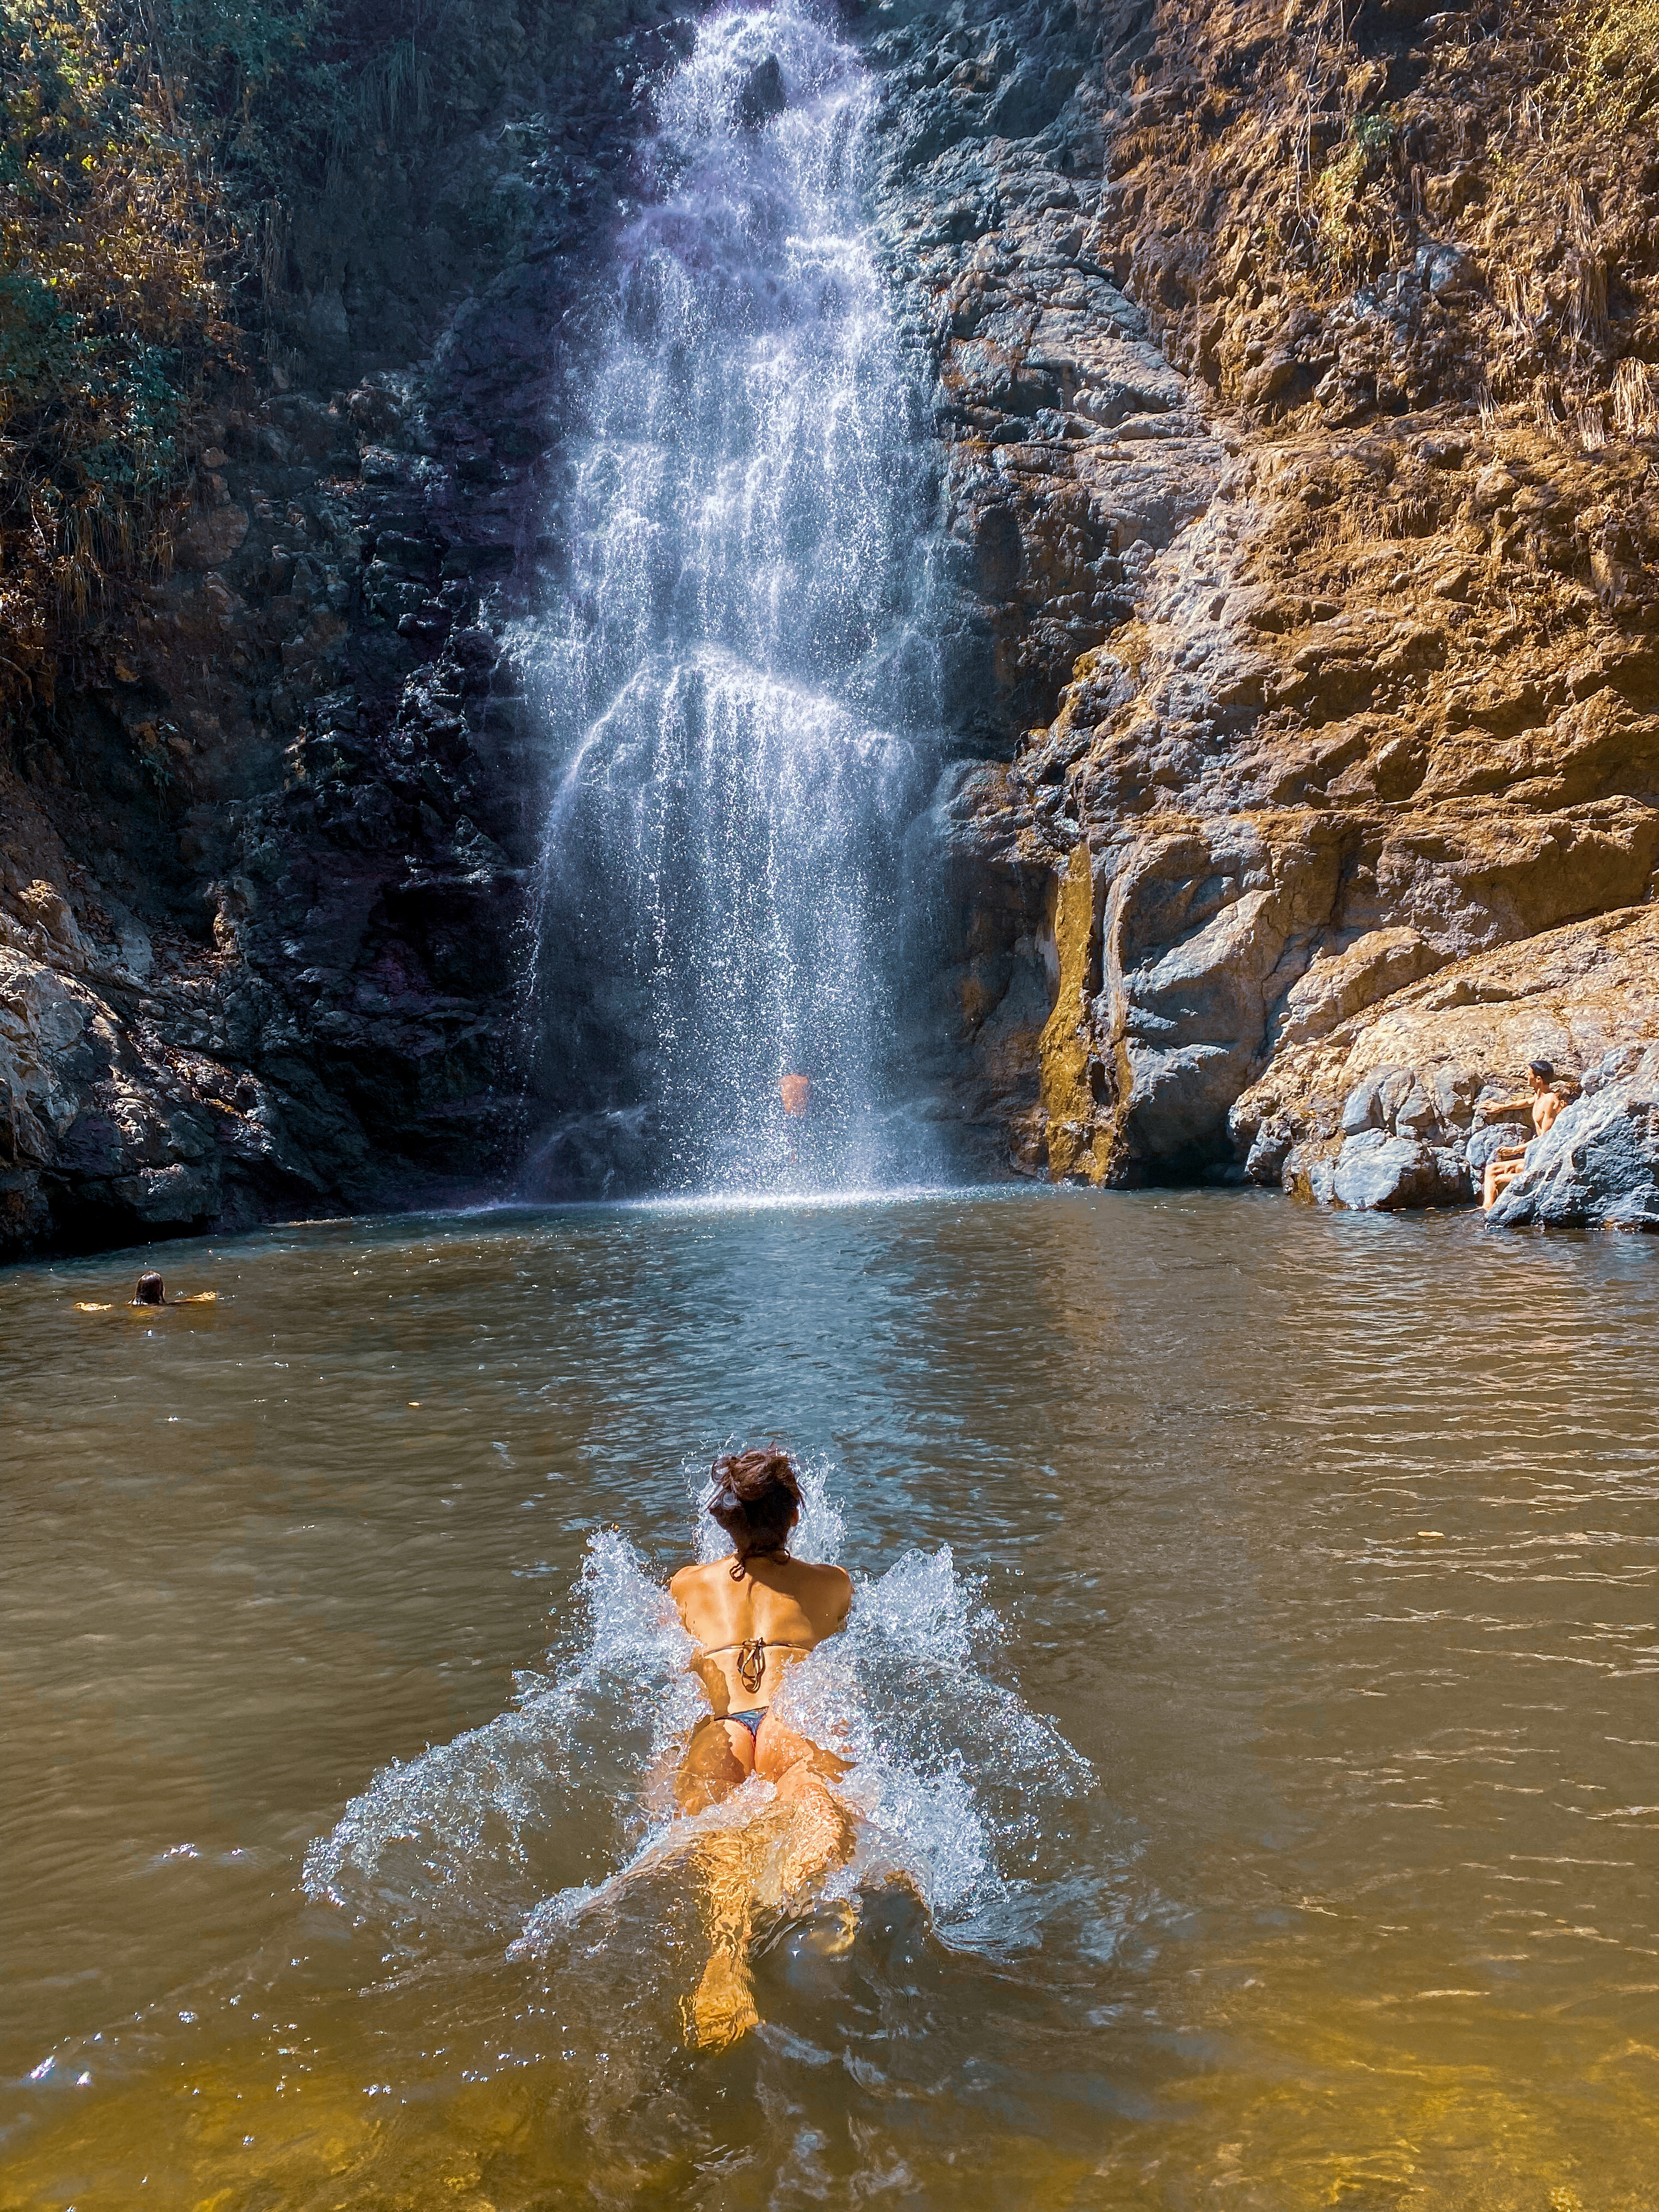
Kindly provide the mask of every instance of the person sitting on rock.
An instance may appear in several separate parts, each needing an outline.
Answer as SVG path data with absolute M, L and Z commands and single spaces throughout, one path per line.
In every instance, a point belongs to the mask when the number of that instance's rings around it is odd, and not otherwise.
M 1478 1119 L 1489 1122 L 1528 1112 L 1533 1123 L 1535 1139 L 1547 1133 L 1567 1102 L 1555 1085 L 1555 1067 L 1546 1059 L 1528 1063 L 1528 1096 L 1496 1102 L 1479 1109 Z M 1528 1145 L 1502 1146 L 1486 1164 L 1482 1188 L 1482 1210 L 1489 1210 L 1499 1194 L 1522 1172 Z

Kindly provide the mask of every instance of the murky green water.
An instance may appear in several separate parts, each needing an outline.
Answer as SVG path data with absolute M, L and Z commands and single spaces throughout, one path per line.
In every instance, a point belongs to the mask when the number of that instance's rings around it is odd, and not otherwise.
M 1631 2212 L 1659 2201 L 1659 1432 L 1653 1387 L 1659 1252 L 1640 1242 L 1498 1239 L 1466 1218 L 1316 1217 L 1268 1197 L 1016 1194 L 764 1212 L 630 1211 L 309 1227 L 164 1253 L 170 1288 L 217 1290 L 218 1304 L 144 1319 L 74 1305 L 128 1293 L 131 1259 L 13 1270 L 0 1278 L 4 1423 L 3 2183 L 8 2208 L 706 2205 L 1464 2207 Z M 757 1962 L 762 2028 L 724 2055 L 686 2050 L 677 2012 L 693 1948 L 684 1914 L 584 1922 L 550 1951 L 507 1955 L 537 1899 L 604 1876 L 624 1850 L 629 1811 L 596 1737 L 570 1768 L 568 1813 L 543 1791 L 506 1849 L 459 1820 L 426 1892 L 307 1899 L 301 1864 L 377 1772 L 511 1709 L 514 1675 L 580 1643 L 568 1605 L 591 1531 L 615 1522 L 661 1573 L 688 1550 L 687 1465 L 727 1438 L 778 1431 L 830 1466 L 855 1577 L 945 1544 L 1012 1632 L 978 1659 L 1092 1763 L 1093 1782 L 1009 1817 L 1010 1773 L 968 1772 L 994 1877 L 931 1916 L 906 1886 L 869 1887 L 851 1951 L 824 1959 L 783 1933 Z M 928 1701 L 918 1669 L 891 1723 Z

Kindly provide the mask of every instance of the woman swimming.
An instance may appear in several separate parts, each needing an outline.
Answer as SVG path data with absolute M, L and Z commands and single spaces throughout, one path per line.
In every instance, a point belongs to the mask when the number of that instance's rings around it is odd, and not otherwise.
M 672 1577 L 668 1588 L 684 1626 L 699 1647 L 690 1664 L 709 1697 L 711 1711 L 695 1726 L 674 1786 L 678 1810 L 693 1814 L 724 1800 L 753 1774 L 775 1784 L 777 1820 L 709 1839 L 704 1853 L 709 1894 L 710 1962 L 687 2017 L 690 2039 L 706 2045 L 726 2043 L 756 2021 L 744 1960 L 753 1906 L 799 1894 L 852 1854 L 852 1824 L 826 1785 L 846 1771 L 846 1762 L 788 1727 L 770 1708 L 790 1667 L 844 1626 L 853 1603 L 852 1581 L 840 1567 L 793 1560 L 787 1542 L 800 1511 L 801 1486 L 787 1452 L 758 1449 L 717 1458 L 712 1471 L 716 1487 L 707 1510 L 735 1545 L 731 1558 L 686 1567 Z

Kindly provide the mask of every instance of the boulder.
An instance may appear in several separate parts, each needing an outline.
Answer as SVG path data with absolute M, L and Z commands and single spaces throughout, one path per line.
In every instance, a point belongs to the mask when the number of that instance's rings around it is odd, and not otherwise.
M 1470 1195 L 1468 1171 L 1454 1151 L 1369 1129 L 1346 1139 L 1336 1159 L 1329 1184 L 1329 1201 L 1344 1209 L 1389 1211 L 1462 1202 Z
M 526 1154 L 520 1181 L 520 1194 L 537 1202 L 555 1203 L 590 1197 L 618 1198 L 645 1192 L 660 1182 L 662 1163 L 667 1151 L 667 1132 L 655 1107 L 637 1106 L 568 1115 L 543 1132 Z
M 162 1167 L 140 1169 L 135 1176 L 118 1179 L 111 1185 L 116 1197 L 147 1225 L 169 1225 L 211 1220 L 220 1212 L 221 1194 L 216 1161 L 197 1165 L 179 1162 Z
M 1583 1093 L 1561 1113 L 1550 1130 L 1530 1146 L 1524 1172 L 1502 1194 L 1486 1218 L 1495 1227 L 1593 1225 L 1659 1231 L 1659 1043 L 1611 1054 L 1586 1079 Z
M 748 73 L 738 94 L 737 112 L 739 125 L 747 130 L 759 130 L 769 118 L 784 111 L 788 102 L 781 65 L 777 55 L 769 55 Z
M 1099 885 L 1101 989 L 1092 1006 L 1085 1000 L 1078 1048 L 1067 1057 L 1045 1053 L 1044 1100 L 1051 1121 L 1091 1120 L 1098 1131 L 1085 1172 L 1118 1179 L 1138 1165 L 1188 1170 L 1212 1160 L 1225 1147 L 1228 1110 L 1243 1087 L 1260 1049 L 1270 1008 L 1305 961 L 1311 927 L 1328 907 L 1340 868 L 1340 848 L 1317 821 L 1285 822 L 1273 816 L 1202 826 L 1141 840 L 1113 859 L 1115 872 Z M 1087 1070 L 1091 1063 L 1115 1069 L 1114 1093 L 1098 1112 Z M 1069 1018 L 1068 966 L 1055 1018 Z
M 195 512 L 177 535 L 173 547 L 175 562 L 181 569 L 213 570 L 231 558 L 240 547 L 248 532 L 251 521 L 246 509 L 232 502 L 222 507 Z
M 1352 1016 L 1327 1034 L 1285 1048 L 1233 1106 L 1229 1118 L 1235 1154 L 1250 1181 L 1279 1183 L 1322 1203 L 1403 1206 L 1451 1203 L 1474 1196 L 1486 1163 L 1498 1148 L 1530 1135 L 1523 1117 L 1483 1122 L 1475 1109 L 1522 1095 L 1528 1060 L 1547 1057 L 1565 1076 L 1583 1072 L 1594 1095 L 1599 1066 L 1613 1066 L 1659 1036 L 1659 908 L 1648 904 L 1597 916 L 1453 963 Z M 1552 1186 L 1551 1208 L 1571 1206 L 1565 1171 Z M 1374 1158 L 1384 1139 L 1421 1157 L 1410 1167 L 1402 1152 Z M 1556 1127 L 1571 1127 L 1577 1107 L 1564 1114 Z M 1522 1218 L 1519 1200 L 1503 1218 Z

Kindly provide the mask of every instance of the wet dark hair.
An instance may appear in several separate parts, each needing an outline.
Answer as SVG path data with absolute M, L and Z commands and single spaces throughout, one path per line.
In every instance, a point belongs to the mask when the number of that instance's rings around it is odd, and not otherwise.
M 161 1305 L 165 1303 L 163 1279 L 157 1271 L 146 1271 L 138 1277 L 132 1304 Z
M 710 1473 L 716 1487 L 706 1510 L 733 1541 L 736 1555 L 730 1571 L 732 1579 L 740 1579 L 750 1555 L 781 1553 L 801 1506 L 802 1494 L 797 1470 L 788 1453 L 769 1447 L 721 1455 L 714 1462 Z
M 1554 1080 L 1555 1070 L 1551 1061 L 1540 1059 L 1528 1062 L 1528 1072 L 1547 1084 Z

